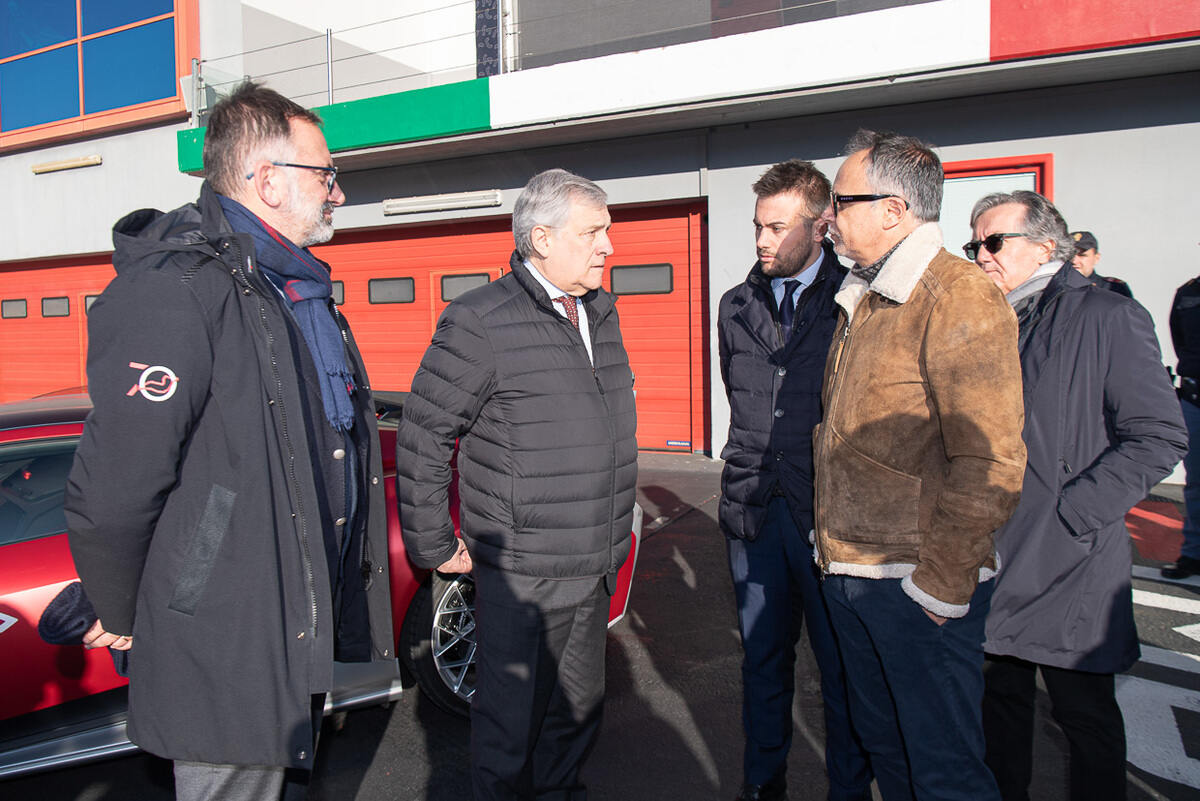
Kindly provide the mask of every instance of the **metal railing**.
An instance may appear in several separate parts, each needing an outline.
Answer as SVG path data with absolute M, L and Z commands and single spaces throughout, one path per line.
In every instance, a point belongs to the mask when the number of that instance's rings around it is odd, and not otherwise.
M 853 13 L 855 8 L 842 8 L 839 0 L 781 0 L 775 9 L 739 11 L 738 0 L 726 6 L 726 16 L 714 16 L 712 0 L 597 0 L 584 9 L 566 7 L 556 0 L 428 0 L 427 7 L 368 23 L 263 44 L 236 53 L 193 60 L 190 92 L 193 127 L 203 124 L 208 108 L 246 79 L 262 81 L 301 104 L 311 106 L 358 99 L 612 53 L 688 42 Z M 914 0 L 884 0 L 872 4 L 872 10 L 889 5 L 908 5 Z M 265 21 L 257 27 L 249 26 L 258 37 L 266 37 Z

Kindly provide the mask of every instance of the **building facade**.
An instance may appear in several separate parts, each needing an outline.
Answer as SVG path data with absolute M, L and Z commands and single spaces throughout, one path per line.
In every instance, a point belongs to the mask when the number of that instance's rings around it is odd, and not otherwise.
M 616 293 L 636 378 L 641 448 L 719 454 L 729 422 L 712 333 L 719 296 L 744 278 L 754 261 L 751 184 L 769 164 L 791 157 L 812 159 L 832 177 L 844 142 L 859 127 L 902 131 L 935 143 L 948 171 L 942 227 L 952 252 L 970 237 L 966 217 L 975 199 L 994 189 L 1033 188 L 1054 199 L 1072 228 L 1094 231 L 1102 247 L 1101 273 L 1122 277 L 1156 319 L 1166 363 L 1174 363 L 1165 321 L 1175 286 L 1200 272 L 1195 186 L 1200 184 L 1200 6 L 1190 0 L 824 0 L 673 0 L 657 4 L 615 0 L 470 0 L 460 3 L 362 1 L 344 6 L 280 0 L 130 0 L 124 3 L 26 1 L 7 4 L 0 35 L 0 176 L 9 198 L 0 248 L 0 400 L 83 384 L 87 305 L 112 276 L 110 225 L 135 207 L 171 208 L 197 196 L 205 108 L 243 76 L 255 76 L 321 114 L 348 201 L 335 215 L 338 234 L 316 252 L 333 265 L 338 299 L 353 322 L 376 387 L 405 391 L 442 308 L 460 292 L 502 274 L 512 247 L 508 216 L 524 182 L 539 169 L 561 166 L 597 180 L 611 195 L 615 251 L 605 283 Z

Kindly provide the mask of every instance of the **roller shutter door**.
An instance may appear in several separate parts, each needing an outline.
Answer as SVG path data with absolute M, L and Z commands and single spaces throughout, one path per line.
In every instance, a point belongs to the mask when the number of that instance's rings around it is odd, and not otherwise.
M 643 449 L 690 451 L 707 450 L 707 309 L 703 295 L 703 205 L 689 204 L 612 210 L 614 254 L 608 261 L 604 287 L 617 292 L 623 333 L 635 375 L 639 421 L 638 442 Z M 331 243 L 313 250 L 332 265 L 345 316 L 349 319 L 376 389 L 407 390 L 442 310 L 449 301 L 467 289 L 503 275 L 513 246 L 508 218 L 445 225 L 405 227 L 380 231 L 339 233 Z
M 115 274 L 108 255 L 0 265 L 0 402 L 23 399 L 50 392 L 84 386 L 86 382 L 85 361 L 87 340 L 86 309 L 91 299 L 98 295 Z

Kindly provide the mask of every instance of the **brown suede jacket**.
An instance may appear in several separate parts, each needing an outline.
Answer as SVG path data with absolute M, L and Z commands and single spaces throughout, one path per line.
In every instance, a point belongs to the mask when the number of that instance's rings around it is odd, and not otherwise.
M 821 571 L 869 578 L 902 578 L 904 591 L 923 608 L 947 618 L 965 616 L 976 584 L 995 575 L 992 533 L 1007 521 L 1019 500 L 1026 455 L 1022 439 L 1023 401 L 1015 316 L 998 287 L 976 266 L 945 251 L 936 222 L 918 227 L 897 247 L 871 284 L 849 273 L 836 297 L 841 321 L 831 347 L 824 384 L 824 420 L 815 433 L 816 512 L 815 544 Z

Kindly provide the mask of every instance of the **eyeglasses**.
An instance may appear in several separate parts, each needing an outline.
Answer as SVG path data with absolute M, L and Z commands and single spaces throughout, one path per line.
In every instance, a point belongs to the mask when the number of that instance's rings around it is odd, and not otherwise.
M 963 245 L 962 249 L 968 260 L 975 261 L 982 247 L 992 254 L 999 252 L 1003 246 L 1005 239 L 1026 236 L 1021 233 L 994 233 L 981 240 L 972 240 Z
M 900 200 L 904 203 L 906 210 L 909 208 L 909 202 L 900 196 L 895 194 L 864 194 L 840 195 L 831 193 L 830 199 L 835 217 L 837 215 L 842 205 L 855 202 L 874 201 L 889 198 L 896 198 Z
M 337 179 L 338 169 L 336 166 L 324 166 L 274 161 L 270 161 L 271 165 L 278 166 L 307 169 L 319 171 L 326 173 L 325 181 L 327 193 L 332 193 L 335 184 Z M 246 176 L 248 180 L 253 178 L 254 172 Z

